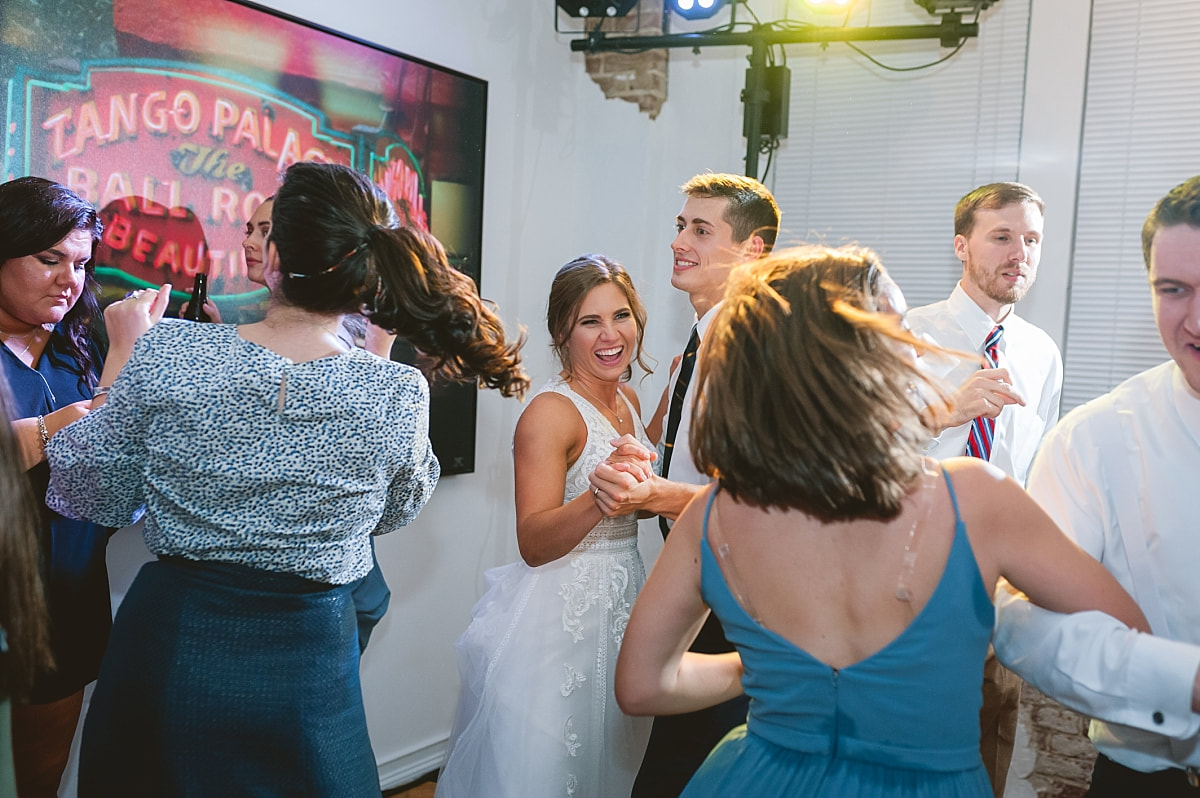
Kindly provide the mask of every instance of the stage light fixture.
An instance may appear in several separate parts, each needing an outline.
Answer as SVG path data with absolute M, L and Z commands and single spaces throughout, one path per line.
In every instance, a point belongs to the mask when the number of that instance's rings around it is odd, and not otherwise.
M 556 0 L 558 8 L 573 17 L 597 18 L 610 17 L 624 17 L 637 6 L 638 0 Z
M 667 0 L 669 9 L 686 19 L 706 19 L 712 17 L 726 5 L 726 0 Z
M 914 0 L 915 3 L 925 9 L 929 14 L 936 15 L 951 13 L 977 14 L 993 5 L 998 0 Z

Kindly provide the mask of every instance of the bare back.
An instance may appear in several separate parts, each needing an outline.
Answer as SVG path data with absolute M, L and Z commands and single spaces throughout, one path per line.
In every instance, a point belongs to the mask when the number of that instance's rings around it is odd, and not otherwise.
M 886 522 L 863 519 L 825 524 L 799 511 L 765 510 L 737 503 L 725 493 L 718 493 L 708 523 L 709 542 L 728 585 L 745 610 L 761 624 L 831 667 L 842 668 L 871 657 L 899 636 L 926 605 L 940 581 L 955 537 L 955 511 L 941 470 L 923 476 L 921 484 L 909 494 L 898 517 Z M 985 584 L 989 596 L 994 585 Z

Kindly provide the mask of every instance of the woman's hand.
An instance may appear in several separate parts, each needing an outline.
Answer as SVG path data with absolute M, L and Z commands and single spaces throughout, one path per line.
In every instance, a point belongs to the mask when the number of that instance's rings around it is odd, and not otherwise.
M 614 450 L 605 461 L 619 471 L 624 471 L 631 474 L 639 483 L 653 477 L 653 470 L 652 463 L 658 459 L 657 452 L 645 446 L 633 436 L 629 434 L 625 434 L 609 443 L 614 446 Z
M 134 292 L 124 299 L 109 305 L 104 312 L 105 322 L 110 341 L 110 349 L 131 350 L 137 338 L 155 324 L 162 319 L 169 301 L 171 284 L 164 284 L 161 289 L 143 289 Z
M 589 477 L 594 502 L 605 516 L 612 517 L 624 515 L 642 510 L 649 497 L 647 480 L 639 479 L 636 473 L 620 468 L 621 464 L 611 464 L 605 460 L 598 464 Z
M 132 293 L 124 299 L 109 305 L 103 313 L 110 341 L 109 349 L 98 385 L 110 388 L 131 355 L 134 344 L 139 336 L 162 319 L 169 301 L 172 286 L 168 283 L 157 289 L 143 289 Z M 93 399 L 93 408 L 104 402 L 106 394 Z
M 27 470 L 45 459 L 41 430 L 36 417 L 12 420 L 11 426 L 19 447 L 22 469 Z M 42 419 L 48 438 L 54 436 L 58 431 L 86 415 L 93 407 L 93 400 L 88 399 L 72 403 L 45 415 Z
M 44 416 L 44 422 L 46 426 L 49 438 L 63 428 L 85 416 L 92 409 L 93 399 L 79 401 L 65 406 Z
M 219 309 L 210 298 L 206 297 L 202 305 L 202 309 L 212 323 L 223 323 Z M 179 314 L 179 318 L 185 318 L 192 300 L 190 299 L 181 306 Z

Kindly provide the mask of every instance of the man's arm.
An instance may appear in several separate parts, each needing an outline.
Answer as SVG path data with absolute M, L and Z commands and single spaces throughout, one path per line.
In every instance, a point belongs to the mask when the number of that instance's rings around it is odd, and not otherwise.
M 999 590 L 997 594 L 996 628 L 993 642 L 1000 661 L 1042 691 L 1071 708 L 1095 718 L 1178 738 L 1192 737 L 1200 730 L 1200 647 L 1132 631 L 1111 617 L 1095 611 L 1064 616 L 1033 606 L 1024 597 Z M 1117 548 L 1107 538 L 1114 530 L 1104 474 L 1095 473 L 1101 457 L 1095 446 L 1073 427 L 1064 425 L 1047 436 L 1030 472 L 1029 491 L 1066 534 L 1088 553 L 1114 571 L 1105 559 Z M 1127 590 L 1134 587 L 1114 573 Z
M 1034 606 L 1021 594 L 1002 588 L 996 592 L 997 618 L 993 643 L 999 660 L 1035 687 L 1065 705 L 1088 716 L 1176 738 L 1189 738 L 1200 731 L 1200 646 L 1137 633 L 1104 613 L 1090 612 L 1062 615 Z

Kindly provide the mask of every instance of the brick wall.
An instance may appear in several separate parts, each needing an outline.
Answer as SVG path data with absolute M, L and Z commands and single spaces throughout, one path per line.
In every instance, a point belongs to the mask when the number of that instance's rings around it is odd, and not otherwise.
M 1023 752 L 1018 750 L 1014 756 L 1014 767 L 1010 774 L 1008 793 L 1034 794 L 1040 798 L 1081 798 L 1087 791 L 1096 752 L 1087 736 L 1088 719 L 1062 706 L 1027 684 L 1023 688 L 1020 710 L 1020 720 L 1025 734 L 1019 734 L 1018 747 L 1027 746 L 1029 750 Z M 1032 765 L 1019 766 L 1022 760 Z
M 656 118 L 667 98 L 668 50 L 660 49 L 636 53 L 605 52 L 585 55 L 585 69 L 594 82 L 601 87 L 606 97 L 619 99 L 634 103 L 652 119 Z M 663 0 L 641 0 L 639 8 L 632 11 L 625 17 L 605 20 L 603 30 L 616 32 L 620 35 L 658 35 L 663 33 Z

